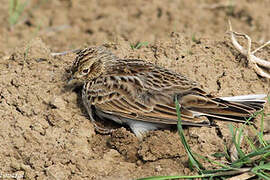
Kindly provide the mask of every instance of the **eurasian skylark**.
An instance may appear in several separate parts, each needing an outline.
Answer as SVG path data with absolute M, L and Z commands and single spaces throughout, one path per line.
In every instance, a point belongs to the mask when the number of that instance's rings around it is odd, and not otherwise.
M 109 119 L 121 124 L 127 124 L 136 135 L 137 137 L 141 137 L 144 132 L 177 124 L 177 117 L 175 105 L 175 98 L 177 98 L 181 108 L 182 125 L 201 126 L 209 125 L 209 123 L 203 121 L 200 116 L 231 121 L 243 122 L 255 112 L 263 108 L 265 94 L 228 97 L 215 97 L 207 93 L 199 87 L 197 83 L 180 74 L 144 61 L 136 59 L 120 59 L 104 47 L 90 47 L 83 50 L 79 51 L 71 69 L 72 75 L 70 83 L 78 82 L 83 85 L 82 96 L 83 101 L 92 122 L 95 122 L 95 117 L 97 116 L 103 119 Z

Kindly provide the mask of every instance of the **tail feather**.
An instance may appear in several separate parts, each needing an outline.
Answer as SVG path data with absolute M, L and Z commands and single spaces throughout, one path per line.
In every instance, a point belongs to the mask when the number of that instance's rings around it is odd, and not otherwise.
M 242 96 L 224 97 L 212 99 L 217 102 L 223 104 L 227 107 L 225 108 L 215 108 L 211 109 L 207 108 L 193 108 L 192 111 L 195 116 L 205 116 L 224 120 L 240 122 L 244 122 L 256 112 L 262 109 L 265 102 L 267 101 L 262 98 L 264 98 L 268 95 L 263 94 L 259 94 L 257 95 L 246 95 Z
M 254 102 L 241 102 L 242 104 L 253 108 L 257 110 L 255 111 L 258 111 L 262 109 L 263 109 L 263 107 L 265 102 L 258 102 L 252 101 Z
M 221 97 L 220 99 L 227 101 L 240 102 L 238 101 L 243 102 L 249 101 L 264 102 L 264 103 L 267 102 L 263 99 L 268 95 L 264 94 L 253 94 L 249 95 L 236 96 L 228 97 Z
M 240 104 L 253 108 L 257 111 L 261 110 L 266 102 L 265 98 L 268 96 L 265 94 L 252 94 L 250 95 L 237 96 L 229 97 L 224 97 L 220 98 L 220 99 L 228 101 L 232 103 L 232 102 L 236 102 L 236 103 Z

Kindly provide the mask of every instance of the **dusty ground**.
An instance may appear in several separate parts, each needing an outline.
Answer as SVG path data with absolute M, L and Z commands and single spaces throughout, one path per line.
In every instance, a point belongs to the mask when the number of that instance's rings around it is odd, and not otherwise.
M 115 0 L 99 1 L 77 0 L 30 0 L 18 23 L 10 28 L 8 21 L 8 0 L 4 0 L 0 8 L 0 107 L 0 177 L 10 177 L 15 176 L 27 179 L 131 179 L 155 175 L 165 175 L 194 174 L 188 168 L 187 157 L 175 129 L 169 130 L 161 130 L 148 133 L 142 141 L 138 141 L 129 130 L 107 122 L 102 122 L 105 127 L 109 123 L 119 129 L 111 135 L 104 135 L 96 134 L 82 105 L 79 89 L 72 91 L 68 91 L 64 88 L 66 81 L 66 71 L 74 59 L 74 55 L 52 57 L 49 53 L 84 47 L 88 45 L 105 45 L 120 57 L 127 58 L 141 58 L 182 73 L 199 82 L 207 91 L 220 96 L 226 96 L 257 93 L 263 93 L 270 94 L 270 81 L 256 75 L 253 70 L 248 68 L 246 61 L 232 46 L 229 38 L 225 33 L 227 29 L 227 18 L 231 19 L 235 30 L 249 34 L 255 42 L 253 48 L 270 39 L 270 27 L 269 0 L 255 1 L 243 0 L 222 2 L 235 2 L 234 8 L 209 8 L 218 1 L 212 0 L 190 1 L 125 1 Z M 228 128 L 228 122 L 218 121 L 219 130 L 215 128 L 186 128 L 184 133 L 193 151 L 220 161 L 225 159 L 216 159 L 210 155 L 217 152 L 223 152 L 224 144 L 229 145 L 230 134 Z M 140 41 L 150 43 L 140 49 L 131 50 L 130 45 Z M 257 54 L 262 58 L 270 60 L 270 46 Z M 268 103 L 265 109 L 269 113 L 270 108 Z M 206 167 L 212 166 L 205 162 Z M 191 40 L 195 36 L 196 42 Z M 258 126 L 259 119 L 255 122 Z

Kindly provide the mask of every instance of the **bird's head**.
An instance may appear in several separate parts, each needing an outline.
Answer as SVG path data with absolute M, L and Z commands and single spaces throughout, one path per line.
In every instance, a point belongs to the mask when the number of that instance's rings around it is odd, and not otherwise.
M 71 83 L 73 84 L 75 82 L 81 84 L 88 81 L 91 81 L 103 74 L 105 70 L 105 63 L 109 61 L 117 59 L 115 55 L 114 55 L 104 47 L 100 46 L 101 47 L 89 47 L 78 52 L 74 62 L 71 68 L 71 77 L 69 81 L 69 85 Z

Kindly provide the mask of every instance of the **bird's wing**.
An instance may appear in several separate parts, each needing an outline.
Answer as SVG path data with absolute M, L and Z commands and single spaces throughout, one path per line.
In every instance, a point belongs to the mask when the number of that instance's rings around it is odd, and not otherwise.
M 90 104 L 95 106 L 99 110 L 103 112 L 111 115 L 134 120 L 137 120 L 155 123 L 173 124 L 177 124 L 177 116 L 173 96 L 162 94 L 164 93 L 155 92 L 155 93 L 142 90 L 141 88 L 135 88 L 129 83 L 123 83 L 120 85 L 104 86 L 98 85 L 99 89 L 93 88 L 96 86 L 92 84 L 92 88 L 87 93 L 89 98 L 88 99 Z M 186 109 L 182 108 L 181 115 L 183 120 L 183 124 L 190 125 L 199 125 L 203 121 L 196 117 L 195 117 L 193 113 Z
M 159 68 L 139 60 L 130 61 L 130 60 L 125 63 L 119 64 L 114 68 L 107 75 L 100 77 L 93 81 L 88 83 L 87 91 L 86 94 L 90 104 L 95 105 L 96 108 L 105 113 L 125 118 L 156 123 L 173 124 L 177 124 L 177 116 L 175 106 L 174 98 L 180 96 L 178 95 L 192 90 L 196 86 L 195 82 L 189 80 L 183 76 L 166 70 L 166 69 Z M 199 125 L 202 123 L 202 119 L 197 118 L 194 113 L 184 108 L 181 109 L 182 123 L 188 125 Z M 201 89 L 193 90 L 202 93 L 204 93 Z

